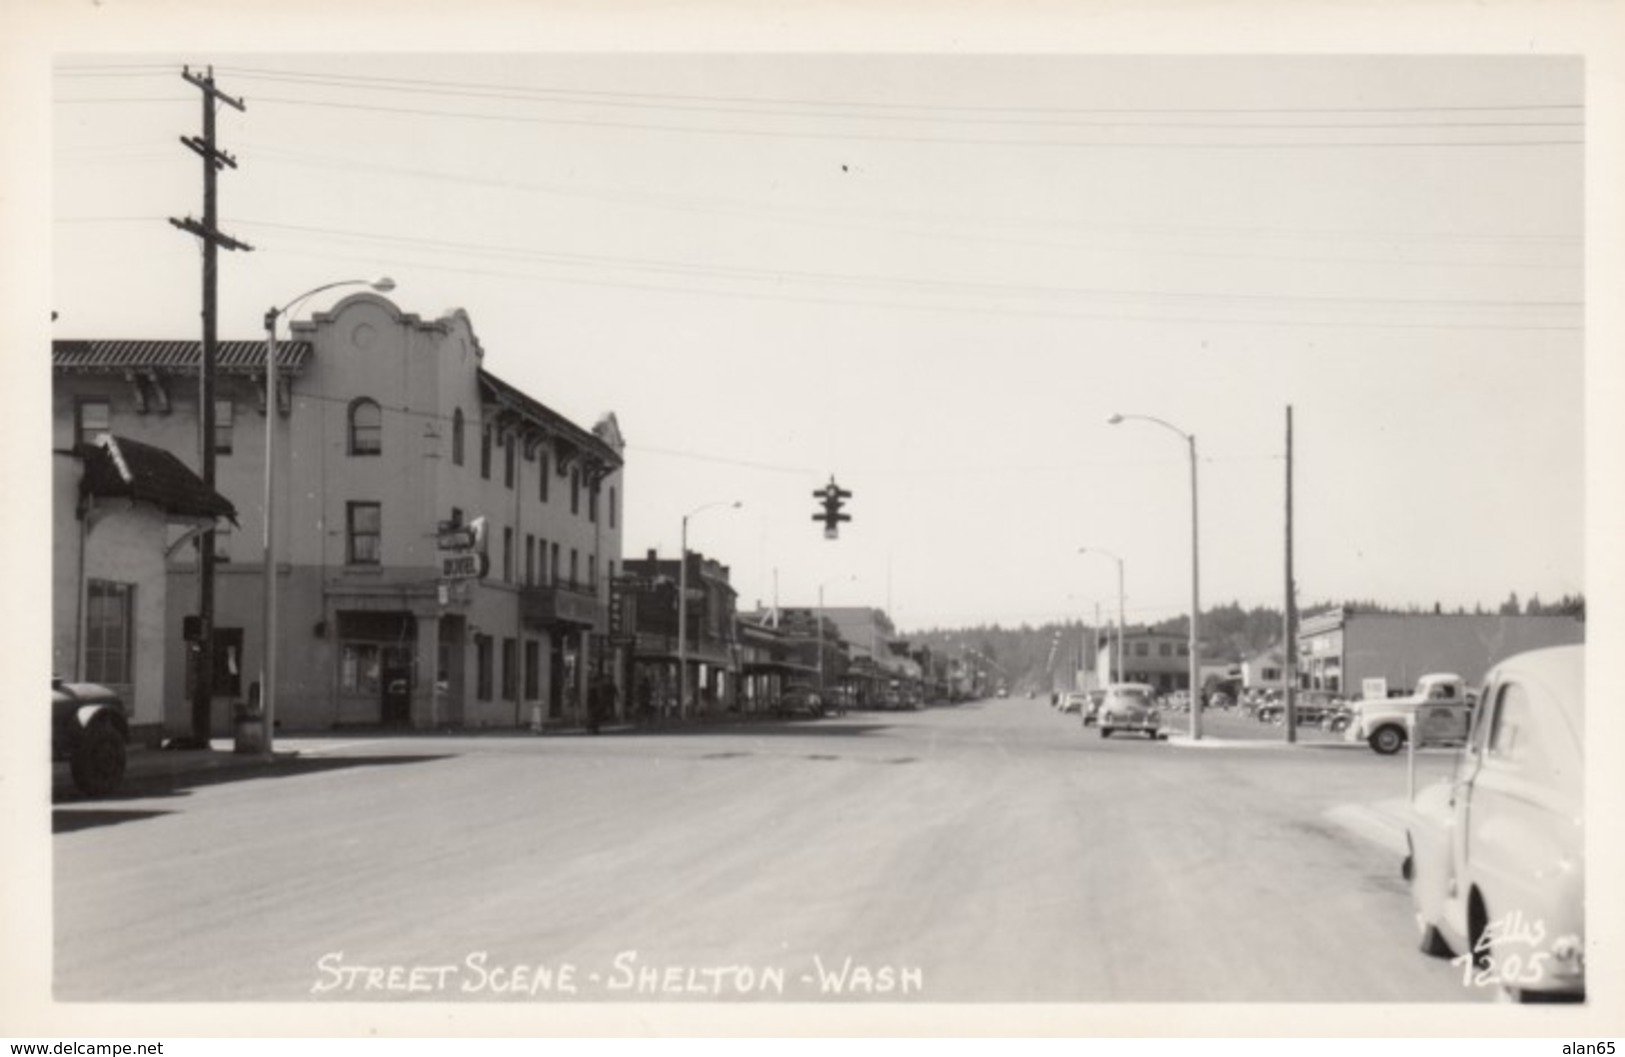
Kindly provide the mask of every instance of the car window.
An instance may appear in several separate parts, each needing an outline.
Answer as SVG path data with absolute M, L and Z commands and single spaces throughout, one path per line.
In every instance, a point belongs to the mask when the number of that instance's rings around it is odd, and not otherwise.
M 1531 695 L 1521 683 L 1510 681 L 1500 686 L 1487 744 L 1488 758 L 1532 772 L 1547 770 L 1547 761 Z

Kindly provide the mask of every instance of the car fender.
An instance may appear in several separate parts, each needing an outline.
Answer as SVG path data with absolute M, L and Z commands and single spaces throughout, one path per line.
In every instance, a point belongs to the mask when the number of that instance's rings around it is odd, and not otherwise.
M 1442 781 L 1422 789 L 1409 807 L 1406 818 L 1406 840 L 1409 857 L 1409 890 L 1419 923 L 1436 927 L 1455 951 L 1465 948 L 1465 926 L 1464 901 L 1452 893 L 1455 872 L 1452 856 L 1451 830 L 1454 825 L 1451 782 Z
M 92 724 L 102 720 L 110 722 L 123 738 L 128 738 L 128 724 L 122 710 L 100 704 L 81 705 L 75 712 L 76 723 L 74 733 L 88 729 Z

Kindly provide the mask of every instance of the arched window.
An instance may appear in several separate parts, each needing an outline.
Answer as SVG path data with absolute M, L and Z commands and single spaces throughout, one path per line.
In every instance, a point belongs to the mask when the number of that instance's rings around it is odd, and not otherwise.
M 349 432 L 350 438 L 349 451 L 350 455 L 377 455 L 381 453 L 382 414 L 379 404 L 368 398 L 359 398 L 351 403 L 349 413 Z
M 463 413 L 459 407 L 454 412 L 452 430 L 452 457 L 454 465 L 460 466 L 464 464 L 464 433 L 465 421 Z

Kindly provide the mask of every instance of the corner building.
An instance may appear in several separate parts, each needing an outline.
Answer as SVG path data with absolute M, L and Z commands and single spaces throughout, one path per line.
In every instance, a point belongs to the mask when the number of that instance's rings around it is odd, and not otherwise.
M 263 661 L 265 410 L 273 406 L 278 658 L 276 715 L 278 730 L 324 730 L 347 727 L 466 728 L 532 726 L 580 719 L 590 675 L 625 670 L 607 640 L 608 586 L 620 561 L 623 442 L 613 414 L 584 429 L 485 369 L 483 349 L 461 309 L 427 322 L 373 293 L 361 293 L 298 323 L 278 349 L 279 391 L 266 401 L 264 342 L 221 341 L 216 376 L 216 490 L 236 506 L 241 528 L 216 536 L 215 728 L 229 729 L 232 702 L 246 699 Z M 191 466 L 200 465 L 199 342 L 54 341 L 53 416 L 63 431 L 108 430 L 170 450 Z M 167 565 L 165 724 L 175 734 L 189 728 L 183 617 L 198 610 L 196 545 L 176 545 Z M 478 580 L 442 580 L 441 530 L 484 518 L 485 575 Z

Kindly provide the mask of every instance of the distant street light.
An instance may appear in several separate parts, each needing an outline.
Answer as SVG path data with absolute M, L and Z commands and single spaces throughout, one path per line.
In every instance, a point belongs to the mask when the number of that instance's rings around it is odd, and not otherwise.
M 1116 425 L 1129 420 L 1148 421 L 1181 436 L 1187 443 L 1189 458 L 1191 504 L 1191 614 L 1189 635 L 1190 733 L 1192 740 L 1200 740 L 1202 703 L 1200 677 L 1199 632 L 1199 549 L 1197 464 L 1196 441 L 1194 436 L 1161 419 L 1150 416 L 1133 414 L 1113 414 L 1108 419 L 1108 424 Z
M 1122 558 L 1112 553 L 1099 548 L 1079 547 L 1079 554 L 1098 554 L 1116 561 L 1118 572 L 1118 627 L 1116 655 L 1113 667 L 1113 682 L 1126 682 L 1124 671 L 1124 639 L 1125 631 L 1124 608 L 1124 562 Z
M 355 279 L 328 283 L 306 291 L 279 308 L 273 307 L 266 312 L 264 319 L 267 346 L 265 380 L 265 446 L 262 620 L 263 618 L 260 687 L 266 753 L 272 752 L 274 743 L 276 662 L 277 638 L 275 629 L 277 608 L 274 508 L 275 421 L 277 414 L 277 321 L 311 296 L 339 287 L 358 285 L 369 286 L 380 293 L 394 290 L 395 282 L 386 276 L 375 280 Z
M 681 525 L 678 601 L 678 655 L 679 717 L 686 719 L 689 713 L 690 698 L 686 666 L 687 640 L 686 618 L 687 604 L 687 564 L 688 550 L 687 543 L 689 519 L 707 510 L 723 507 L 738 509 L 743 505 L 741 501 L 722 501 L 703 505 L 682 516 Z

